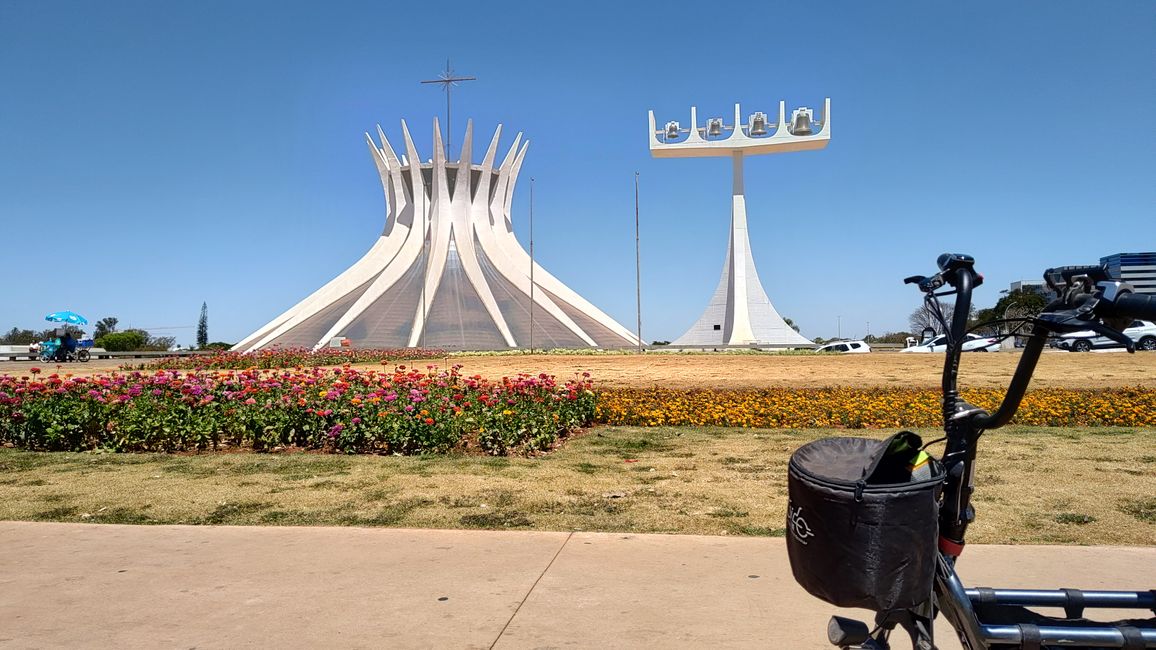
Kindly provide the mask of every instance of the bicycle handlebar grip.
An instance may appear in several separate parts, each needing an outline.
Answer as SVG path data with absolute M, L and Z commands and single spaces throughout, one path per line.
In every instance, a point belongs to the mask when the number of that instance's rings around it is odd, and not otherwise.
M 1066 284 L 1070 283 L 1072 278 L 1078 276 L 1088 276 L 1094 281 L 1101 281 L 1109 279 L 1109 275 L 1106 269 L 1102 266 L 1064 266 L 1047 269 L 1044 274 L 1045 279 L 1049 280 L 1055 285 L 1062 283 Z
M 1151 295 L 1131 293 L 1127 293 L 1117 298 L 1113 304 L 1113 312 L 1117 315 L 1146 320 L 1156 320 L 1156 295 Z

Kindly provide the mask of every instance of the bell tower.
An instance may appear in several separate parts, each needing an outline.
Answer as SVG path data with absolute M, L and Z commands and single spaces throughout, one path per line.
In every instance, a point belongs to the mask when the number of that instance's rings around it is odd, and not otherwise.
M 649 112 L 651 155 L 658 158 L 709 157 L 731 157 L 733 175 L 730 237 L 719 285 L 702 315 L 673 345 L 698 346 L 742 346 L 761 345 L 779 347 L 810 345 L 810 341 L 790 327 L 772 305 L 760 281 L 749 242 L 743 173 L 744 156 L 824 149 L 830 141 L 830 99 L 826 98 L 817 122 L 812 109 L 804 107 L 794 110 L 787 122 L 785 102 L 780 102 L 777 123 L 769 123 L 765 112 L 754 112 L 743 124 L 740 106 L 736 103 L 733 124 L 727 125 L 721 117 L 709 118 L 705 127 L 699 127 L 696 107 L 691 108 L 690 127 L 684 130 L 677 121 L 667 122 L 662 129 L 656 129 L 654 111 Z

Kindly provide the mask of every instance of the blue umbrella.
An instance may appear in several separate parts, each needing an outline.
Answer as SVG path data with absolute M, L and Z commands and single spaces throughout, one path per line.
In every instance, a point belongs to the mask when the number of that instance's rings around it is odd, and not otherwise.
M 88 320 L 82 316 L 72 311 L 61 311 L 46 315 L 45 320 L 50 322 L 67 323 L 77 325 L 88 325 Z

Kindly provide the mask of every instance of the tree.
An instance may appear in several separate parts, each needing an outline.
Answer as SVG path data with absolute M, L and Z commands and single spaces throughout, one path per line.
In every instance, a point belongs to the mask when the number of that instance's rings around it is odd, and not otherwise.
M 94 341 L 96 346 L 109 351 L 134 351 L 142 348 L 148 338 L 138 330 L 127 330 L 123 332 L 116 332 L 110 333 Z
M 118 318 L 113 317 L 106 317 L 98 321 L 94 327 L 94 331 L 93 338 L 96 339 L 117 331 Z
M 788 318 L 783 318 L 784 322 L 794 330 L 799 333 L 800 327 L 794 323 L 792 319 Z
M 923 302 L 920 306 L 909 315 L 909 324 L 911 333 L 917 337 L 919 337 L 924 329 L 929 327 L 940 333 L 943 327 L 937 318 L 927 302 Z M 942 303 L 941 307 L 943 315 L 946 319 L 950 320 L 954 304 L 952 303 Z
M 132 332 L 138 334 L 142 338 L 142 342 L 136 349 L 154 351 L 168 351 L 175 343 L 175 337 L 167 336 L 154 336 L 145 330 L 139 329 L 129 329 L 124 332 Z
M 910 336 L 910 332 L 888 332 L 880 336 L 873 335 L 871 336 L 872 340 L 867 342 L 872 342 L 896 344 L 905 344 L 906 338 Z
M 123 331 L 110 333 L 95 340 L 95 345 L 110 351 L 134 351 L 138 350 L 167 351 L 175 344 L 175 337 L 153 336 L 144 330 L 131 328 Z
M 36 340 L 39 341 L 51 340 L 57 337 L 56 331 L 59 329 L 63 330 L 78 339 L 83 337 L 84 332 L 81 328 L 75 325 L 64 323 L 66 324 L 57 324 L 39 332 L 36 335 Z
M 203 302 L 198 323 L 196 338 L 196 343 L 198 348 L 204 348 L 208 343 L 207 303 Z
M 925 301 L 921 306 L 909 315 L 909 324 L 911 328 L 911 333 L 917 337 L 921 335 L 923 329 L 929 327 L 935 330 L 937 334 L 943 334 L 943 326 L 936 317 Z M 949 326 L 953 315 L 954 302 L 941 302 L 941 313 Z M 972 304 L 968 320 L 968 328 L 975 324 L 976 307 Z
M 1036 291 L 1025 291 L 1021 289 L 1010 292 L 1001 297 L 994 307 L 980 310 L 976 316 L 978 322 L 984 323 L 1005 318 L 1008 314 L 1009 310 L 1016 311 L 1025 316 L 1033 316 L 1038 314 L 1046 307 L 1048 300 L 1044 295 Z
M 39 340 L 36 332 L 30 330 L 13 327 L 10 331 L 0 337 L 0 344 L 15 345 L 25 345 L 37 342 Z

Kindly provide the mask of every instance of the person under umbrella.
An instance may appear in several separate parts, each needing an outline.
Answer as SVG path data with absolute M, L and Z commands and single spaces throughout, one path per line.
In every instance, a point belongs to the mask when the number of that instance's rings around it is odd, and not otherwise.
M 54 356 L 54 360 L 61 362 L 67 361 L 70 355 L 74 355 L 77 347 L 77 341 L 68 330 L 64 329 L 63 333 L 59 338 L 59 345 Z

